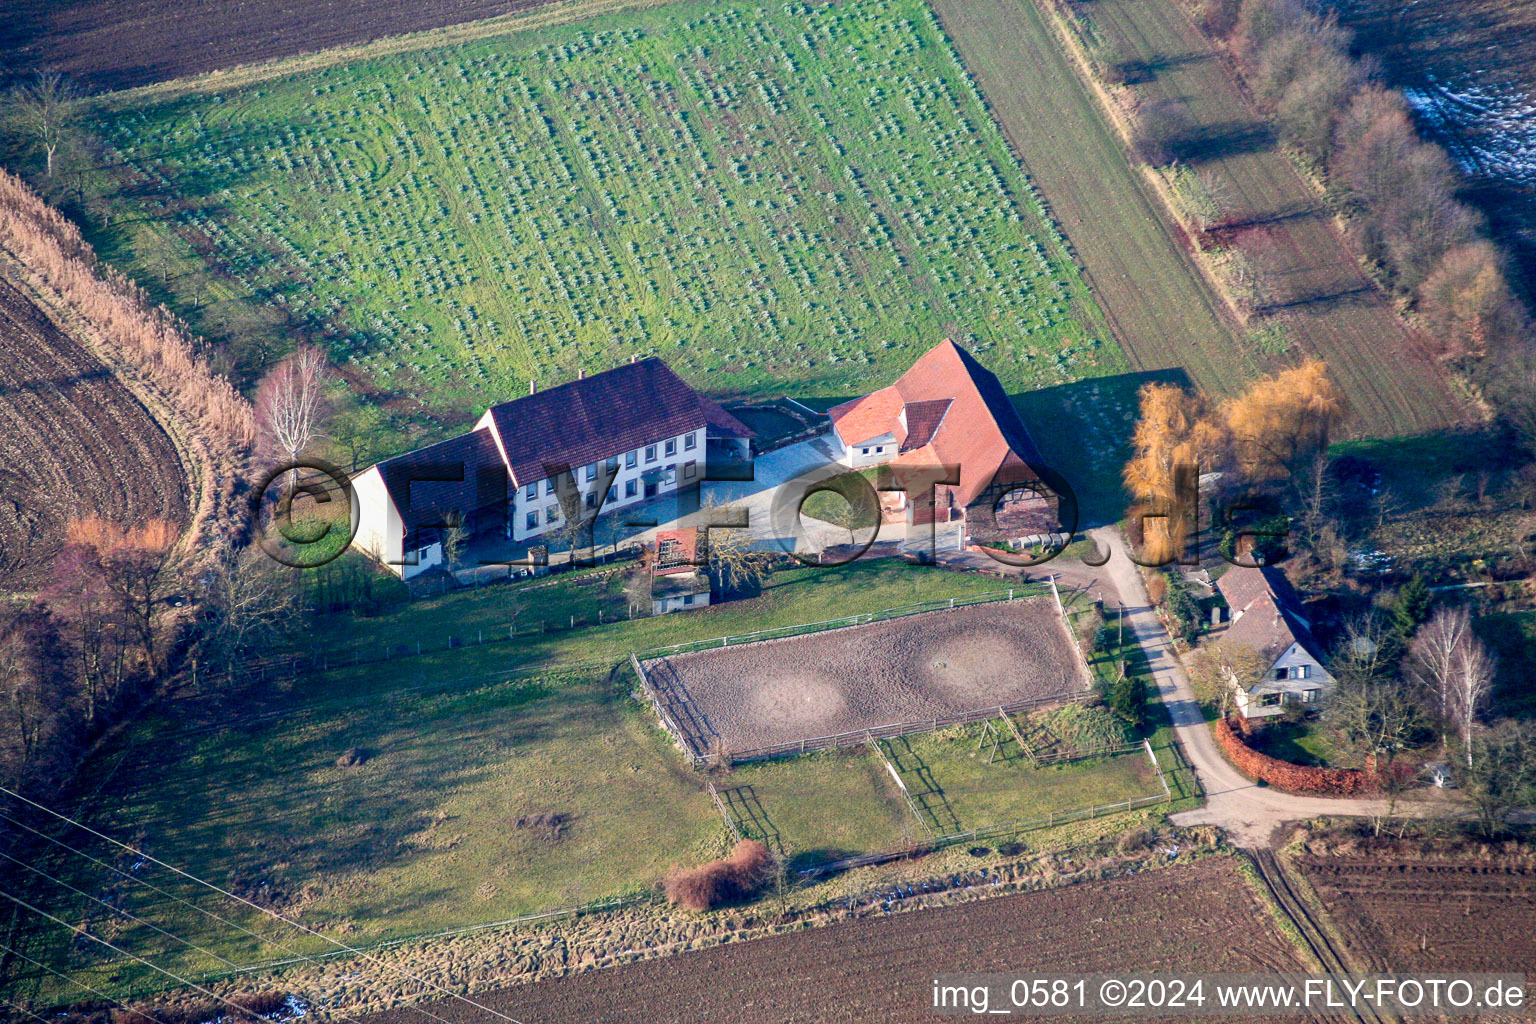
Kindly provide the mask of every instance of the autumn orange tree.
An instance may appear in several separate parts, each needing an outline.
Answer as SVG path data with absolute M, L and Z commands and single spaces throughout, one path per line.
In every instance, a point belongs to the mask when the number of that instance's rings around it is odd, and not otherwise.
M 1132 519 L 1143 523 L 1143 557 L 1149 562 L 1167 562 L 1182 553 L 1200 521 L 1191 485 L 1180 486 L 1179 473 L 1197 474 L 1219 470 L 1233 474 L 1238 483 L 1255 486 L 1302 479 L 1302 469 L 1324 452 L 1344 413 L 1344 402 L 1321 360 L 1311 360 L 1298 367 L 1256 382 L 1245 393 L 1214 407 L 1205 396 L 1168 384 L 1147 384 L 1140 390 L 1140 416 L 1133 435 L 1133 456 L 1124 468 L 1123 479 L 1133 500 Z
M 1123 471 L 1123 479 L 1133 499 L 1133 519 L 1144 523 L 1143 556 L 1149 562 L 1167 562 L 1183 552 L 1190 536 L 1197 526 L 1198 511 L 1188 499 L 1188 488 L 1179 488 L 1177 476 L 1181 470 L 1198 474 L 1201 466 L 1213 463 L 1227 442 L 1221 419 L 1214 415 L 1205 397 L 1170 384 L 1145 384 L 1140 392 L 1141 414 L 1133 435 L 1134 455 Z
M 1295 368 L 1257 382 L 1241 395 L 1223 404 L 1220 410 L 1238 474 L 1251 485 L 1295 479 L 1307 462 L 1323 452 L 1344 415 L 1344 401 L 1322 361 L 1313 359 Z

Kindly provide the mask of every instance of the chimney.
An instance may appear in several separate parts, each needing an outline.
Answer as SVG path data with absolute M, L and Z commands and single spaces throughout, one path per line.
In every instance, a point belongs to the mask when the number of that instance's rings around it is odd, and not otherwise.
M 530 395 L 536 394 L 536 379 L 530 379 L 529 394 Z

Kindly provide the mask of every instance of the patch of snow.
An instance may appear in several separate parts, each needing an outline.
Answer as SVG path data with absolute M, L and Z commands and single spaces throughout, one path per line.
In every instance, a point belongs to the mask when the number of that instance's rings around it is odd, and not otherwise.
M 1469 174 L 1536 187 L 1536 101 L 1512 85 L 1480 82 L 1470 79 L 1449 83 L 1427 74 L 1425 87 L 1403 90 L 1417 115 L 1432 128 L 1460 167 Z

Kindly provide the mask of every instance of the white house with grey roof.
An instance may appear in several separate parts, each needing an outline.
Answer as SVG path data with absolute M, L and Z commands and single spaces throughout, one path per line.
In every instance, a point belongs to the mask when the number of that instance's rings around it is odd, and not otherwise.
M 441 536 L 451 519 L 459 521 L 471 537 L 498 534 L 509 541 L 533 543 L 562 525 L 565 514 L 558 491 L 570 485 L 585 514 L 603 513 L 697 484 L 704 479 L 706 461 L 749 459 L 752 431 L 713 402 L 697 393 L 661 360 L 653 357 L 631 363 L 491 407 L 466 434 L 381 462 L 354 479 L 360 521 L 353 544 L 406 580 L 443 563 Z
M 1336 683 L 1326 668 L 1299 598 L 1282 571 L 1274 567 L 1234 567 L 1220 577 L 1215 585 L 1230 609 L 1230 624 L 1218 643 L 1219 650 L 1245 649 L 1256 654 L 1262 669 L 1257 679 L 1239 680 L 1228 664 L 1228 681 L 1234 687 L 1237 709 L 1247 719 L 1282 715 L 1287 706 L 1317 707 Z

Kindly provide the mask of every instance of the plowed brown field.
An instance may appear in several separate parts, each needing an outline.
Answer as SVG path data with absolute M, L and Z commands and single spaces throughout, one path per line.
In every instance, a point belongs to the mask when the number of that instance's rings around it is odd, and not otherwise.
M 1412 858 L 1303 856 L 1297 862 L 1308 882 L 1316 890 L 1357 969 L 1405 973 L 1436 971 L 1483 972 L 1536 972 L 1536 931 L 1531 928 L 1532 907 L 1536 907 L 1536 873 L 1527 867 L 1495 863 L 1415 863 Z
M 1192 865 L 1118 879 L 829 926 L 477 995 L 476 1000 L 525 1024 L 618 1024 L 776 1024 L 854 1022 L 932 1022 L 931 987 L 936 974 L 955 972 L 1055 973 L 1124 971 L 1137 973 L 1306 970 L 1294 948 L 1278 933 L 1268 912 L 1228 859 L 1209 859 Z M 504 1020 L 461 1002 L 445 1001 L 424 1008 L 447 1021 L 492 1024 Z M 361 1018 L 359 1024 L 413 1024 L 423 1017 L 403 1008 Z
M 45 582 L 69 518 L 97 515 L 131 526 L 155 516 L 182 523 L 187 518 L 188 496 L 186 477 L 175 446 L 160 425 L 98 359 L 60 331 L 11 283 L 0 277 L 0 592 L 30 592 Z
M 272 0 L 76 0 L 5 0 L 0 3 L 0 63 L 8 70 L 50 68 L 78 76 L 99 89 L 122 88 L 401 34 L 468 22 L 539 6 L 552 0 Z

